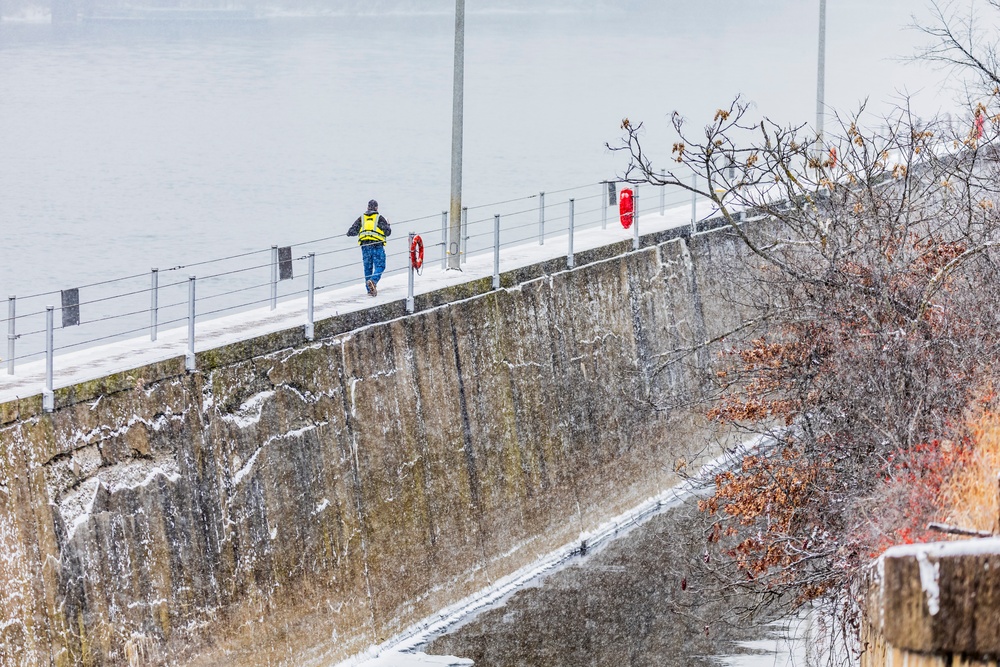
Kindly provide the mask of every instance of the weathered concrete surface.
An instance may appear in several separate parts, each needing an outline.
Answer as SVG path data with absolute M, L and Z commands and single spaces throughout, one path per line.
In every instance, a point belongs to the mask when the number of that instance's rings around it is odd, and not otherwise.
M 664 398 L 696 399 L 705 388 L 706 356 L 693 360 L 674 353 L 739 324 L 741 312 L 706 290 L 744 251 L 725 231 L 692 240 L 674 240 L 620 256 L 606 249 L 577 256 L 576 270 L 552 262 L 505 275 L 498 292 L 476 283 L 419 298 L 415 315 L 405 316 L 402 302 L 316 324 L 319 341 L 306 343 L 297 329 L 198 354 L 198 373 L 187 374 L 181 358 L 56 391 L 56 412 L 44 414 L 39 396 L 0 407 L 0 665 L 223 664 L 237 665 L 318 664 L 352 655 L 537 558 L 675 481 L 675 461 L 709 453 L 697 412 L 663 406 Z
M 1000 538 L 893 547 L 883 555 L 871 586 L 866 607 L 867 619 L 865 640 L 867 648 L 862 664 L 866 667 L 879 667 L 903 663 L 904 658 L 910 665 L 995 665 L 1000 652 L 1000 570 Z
M 808 662 L 804 650 L 798 651 L 795 660 L 786 655 L 767 655 L 763 640 L 775 630 L 773 625 L 750 626 L 742 613 L 756 602 L 748 592 L 735 587 L 719 591 L 716 572 L 704 563 L 705 539 L 716 519 L 697 509 L 696 496 L 663 511 L 633 530 L 545 576 L 544 581 L 519 589 L 499 605 L 486 608 L 420 648 L 424 653 L 472 659 L 477 667 L 717 667 L 728 664 L 805 667 L 822 663 Z M 734 660 L 732 654 L 755 654 L 757 660 Z M 817 641 L 806 632 L 797 642 Z M 800 633 L 804 623 L 793 624 Z M 798 634 L 789 627 L 787 636 Z
M 860 658 L 860 667 L 897 667 L 901 666 L 912 667 L 997 667 L 997 661 L 992 659 L 983 659 L 947 653 L 933 654 L 926 654 L 900 649 L 887 644 L 882 636 L 870 627 L 866 627 L 862 633 L 862 642 L 867 648 Z

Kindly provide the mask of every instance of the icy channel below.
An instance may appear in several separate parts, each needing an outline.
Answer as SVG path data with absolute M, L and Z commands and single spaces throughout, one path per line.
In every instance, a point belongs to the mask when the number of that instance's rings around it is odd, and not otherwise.
M 687 483 L 668 490 L 561 550 L 431 618 L 401 636 L 337 666 L 378 667 L 512 667 L 516 665 L 578 666 L 663 665 L 753 667 L 817 664 L 816 649 L 825 645 L 823 625 L 814 614 L 748 625 L 740 620 L 740 610 L 751 602 L 735 592 L 712 586 L 714 561 L 705 562 L 705 535 L 711 520 L 697 510 L 697 499 L 707 491 L 703 484 Z M 707 474 L 723 462 L 722 458 L 704 469 Z M 584 540 L 589 547 L 583 555 L 579 547 Z

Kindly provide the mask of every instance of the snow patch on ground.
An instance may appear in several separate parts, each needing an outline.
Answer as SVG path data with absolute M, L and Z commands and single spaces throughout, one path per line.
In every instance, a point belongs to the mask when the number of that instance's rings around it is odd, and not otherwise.
M 448 656 L 432 656 L 419 652 L 401 653 L 390 655 L 384 655 L 364 663 L 365 667 L 468 667 L 474 665 L 473 660 Z

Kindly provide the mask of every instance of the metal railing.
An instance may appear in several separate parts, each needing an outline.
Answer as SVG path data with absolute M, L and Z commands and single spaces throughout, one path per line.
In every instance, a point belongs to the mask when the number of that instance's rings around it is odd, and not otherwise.
M 51 409 L 53 356 L 110 342 L 147 336 L 155 343 L 161 331 L 187 326 L 186 367 L 195 370 L 196 323 L 266 306 L 275 311 L 281 303 L 305 297 L 304 327 L 307 339 L 313 338 L 315 294 L 364 282 L 356 245 L 345 246 L 344 233 L 299 243 L 256 250 L 92 283 L 69 289 L 9 296 L 7 317 L 0 320 L 0 330 L 7 325 L 6 374 L 14 376 L 20 363 L 45 357 L 47 382 L 42 396 L 47 409 Z M 607 228 L 609 207 L 617 214 L 616 194 L 621 182 L 611 180 L 462 209 L 461 264 L 471 256 L 493 252 L 493 286 L 498 288 L 501 250 L 534 242 L 543 246 L 547 238 L 568 236 L 567 265 L 574 266 L 574 232 L 587 228 Z M 447 264 L 448 212 L 442 212 L 440 229 L 433 222 L 439 214 L 393 222 L 393 229 L 410 228 L 409 239 L 420 234 L 430 255 L 439 250 L 443 269 Z M 646 205 L 646 192 L 653 193 L 653 186 L 632 187 L 634 192 L 633 248 L 639 248 L 638 215 L 684 206 L 689 195 L 677 190 L 668 198 L 666 188 L 660 187 L 658 206 Z M 395 239 L 409 237 L 400 235 L 389 238 L 386 276 L 409 270 L 407 310 L 412 313 L 415 281 L 409 259 L 410 242 L 404 247 Z M 643 192 L 641 209 L 638 190 Z M 553 257 L 562 253 L 553 248 Z

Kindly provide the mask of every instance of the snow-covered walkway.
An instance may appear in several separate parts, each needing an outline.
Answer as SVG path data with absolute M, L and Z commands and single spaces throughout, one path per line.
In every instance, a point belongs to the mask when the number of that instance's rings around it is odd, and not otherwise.
M 187 327 L 183 326 L 158 332 L 158 341 L 150 341 L 148 336 L 118 341 L 55 356 L 53 366 L 53 387 L 57 389 L 185 355 L 187 350 Z M 280 302 L 274 311 L 266 307 L 219 318 L 196 322 L 195 351 L 213 349 L 255 337 L 306 325 L 306 298 L 302 297 Z M 385 277 L 380 283 L 377 297 L 369 297 L 360 282 L 355 286 L 320 292 L 315 295 L 314 321 L 407 298 L 407 275 L 405 271 Z M 493 254 L 489 252 L 470 256 L 461 271 L 443 271 L 437 262 L 426 262 L 423 275 L 415 277 L 415 291 L 417 295 L 493 275 Z M 0 369 L 0 403 L 40 395 L 45 385 L 45 359 L 19 365 L 13 376 Z M 568 249 L 568 237 L 564 236 L 547 237 L 544 245 L 532 243 L 501 249 L 500 273 L 565 255 Z M 589 228 L 575 231 L 574 253 L 633 238 L 633 232 L 610 220 L 607 229 Z M 690 206 L 669 209 L 663 214 L 643 214 L 639 220 L 639 230 L 643 235 L 690 224 Z M 708 217 L 713 211 L 710 202 L 704 202 L 698 209 L 699 218 Z

